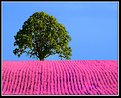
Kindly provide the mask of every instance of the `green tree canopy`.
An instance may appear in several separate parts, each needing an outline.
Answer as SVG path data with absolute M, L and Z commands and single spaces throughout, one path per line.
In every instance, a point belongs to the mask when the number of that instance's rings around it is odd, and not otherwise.
M 51 16 L 44 12 L 37 12 L 30 16 L 27 21 L 25 21 L 22 27 L 22 29 L 20 29 L 14 37 L 15 39 L 14 46 L 16 46 L 18 47 L 13 50 L 13 53 L 19 57 L 20 57 L 21 54 L 26 53 L 31 57 L 35 57 L 41 60 L 45 60 L 43 59 L 46 58 L 51 55 L 58 54 L 60 58 L 70 59 L 71 53 L 71 47 L 68 46 L 69 42 L 71 41 L 71 37 L 69 36 L 67 31 L 65 27 L 60 23 L 58 23 L 58 22 L 54 16 Z

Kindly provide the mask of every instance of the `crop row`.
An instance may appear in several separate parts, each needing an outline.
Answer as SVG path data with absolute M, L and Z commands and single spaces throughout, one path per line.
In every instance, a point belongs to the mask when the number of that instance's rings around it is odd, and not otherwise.
M 75 61 L 71 60 L 59 61 L 48 61 L 44 60 L 46 61 L 3 61 L 2 64 L 2 94 L 4 95 L 8 94 L 13 95 L 114 95 L 118 94 L 118 65 L 117 61 L 111 60 L 79 60 Z

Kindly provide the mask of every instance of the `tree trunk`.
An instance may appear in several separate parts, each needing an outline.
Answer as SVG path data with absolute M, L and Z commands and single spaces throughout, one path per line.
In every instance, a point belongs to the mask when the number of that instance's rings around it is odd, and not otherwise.
M 43 58 L 40 54 L 39 56 L 39 60 L 42 61 L 44 61 L 44 56 Z
M 40 61 L 44 61 L 44 58 L 40 58 L 39 57 Z
M 44 61 L 44 57 L 43 54 L 38 51 L 38 57 L 40 61 Z

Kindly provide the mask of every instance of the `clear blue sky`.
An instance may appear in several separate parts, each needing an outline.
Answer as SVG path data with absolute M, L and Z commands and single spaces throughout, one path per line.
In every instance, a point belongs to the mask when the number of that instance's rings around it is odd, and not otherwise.
M 21 57 L 19 58 L 13 54 L 13 49 L 15 49 L 14 45 L 13 44 L 15 40 L 14 39 L 14 35 L 16 35 L 17 31 L 21 28 L 25 20 L 26 21 L 29 17 L 29 16 L 36 12 L 39 12 L 44 11 L 50 15 L 53 15 L 58 21 L 58 22 L 63 24 L 66 28 L 69 33 L 70 37 L 71 35 L 72 40 L 69 45 L 72 49 L 72 54 L 71 59 L 74 60 L 117 60 L 118 46 L 118 42 L 117 44 L 118 38 L 118 3 L 116 2 L 2 2 L 2 54 L 2 60 L 34 60 L 36 59 L 31 59 L 25 54 L 21 55 Z M 58 55 L 54 55 L 47 58 L 45 59 L 48 60 L 59 60 Z

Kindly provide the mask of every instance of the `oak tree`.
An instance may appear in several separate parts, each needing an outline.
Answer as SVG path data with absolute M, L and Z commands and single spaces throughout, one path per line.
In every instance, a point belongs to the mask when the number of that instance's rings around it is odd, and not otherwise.
M 45 60 L 43 59 L 49 57 L 47 56 L 58 54 L 60 58 L 70 59 L 71 53 L 71 47 L 68 46 L 69 42 L 71 41 L 71 37 L 69 36 L 68 32 L 64 26 L 65 25 L 63 25 L 57 21 L 57 19 L 53 16 L 51 16 L 44 12 L 36 12 L 25 21 L 22 27 L 22 29 L 20 29 L 14 37 L 15 39 L 14 46 L 18 46 L 13 50 L 13 53 L 19 57 L 22 55 L 20 54 L 26 53 L 31 57 L 35 57 L 41 60 Z

